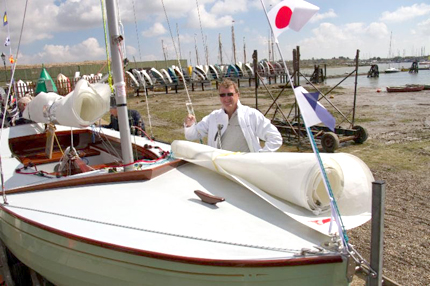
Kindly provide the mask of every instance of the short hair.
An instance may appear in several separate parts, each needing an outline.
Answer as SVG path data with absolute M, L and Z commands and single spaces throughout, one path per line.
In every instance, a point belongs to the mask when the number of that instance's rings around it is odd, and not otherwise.
M 27 103 L 31 102 L 32 98 L 27 96 L 23 96 L 25 97 L 20 98 L 17 103 L 18 104 L 18 108 L 22 113 L 21 107 L 24 107 L 22 106 L 29 104 Z
M 18 104 L 28 104 L 32 99 L 31 97 L 25 96 L 23 97 L 18 100 Z
M 235 90 L 236 93 L 239 93 L 239 89 L 237 83 L 229 79 L 225 79 L 219 84 L 219 88 L 221 88 L 222 87 L 227 89 L 233 86 Z

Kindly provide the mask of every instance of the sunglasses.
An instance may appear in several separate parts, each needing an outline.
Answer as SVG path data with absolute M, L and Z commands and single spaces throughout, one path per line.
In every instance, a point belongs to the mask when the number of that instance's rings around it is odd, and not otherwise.
M 229 96 L 230 97 L 234 95 L 234 93 L 230 93 L 232 92 L 228 93 L 220 93 L 219 96 L 222 97 Z

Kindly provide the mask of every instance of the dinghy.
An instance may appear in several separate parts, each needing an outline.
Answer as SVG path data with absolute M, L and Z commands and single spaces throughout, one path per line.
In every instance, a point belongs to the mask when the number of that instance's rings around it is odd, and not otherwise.
M 342 243 L 342 235 L 332 228 L 333 218 L 328 194 L 324 190 L 316 160 L 310 154 L 278 153 L 235 153 L 191 142 L 175 141 L 171 145 L 144 137 L 130 136 L 121 53 L 118 49 L 122 37 L 117 26 L 117 6 L 114 0 L 106 0 L 112 58 L 113 78 L 121 132 L 98 127 L 93 124 L 109 109 L 111 88 L 105 84 L 91 84 L 82 79 L 70 94 L 61 99 L 53 93 L 40 93 L 25 109 L 24 115 L 35 122 L 2 129 L 0 142 L 3 200 L 0 206 L 0 238 L 12 263 L 18 261 L 54 285 L 200 285 L 297 285 L 348 285 L 356 268 L 351 256 Z M 322 158 L 347 230 L 370 220 L 369 195 L 373 178 L 369 168 L 355 156 L 343 154 L 328 154 Z

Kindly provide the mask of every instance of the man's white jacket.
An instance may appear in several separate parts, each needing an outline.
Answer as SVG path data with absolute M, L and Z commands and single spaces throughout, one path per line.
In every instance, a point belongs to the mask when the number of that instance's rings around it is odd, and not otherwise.
M 253 152 L 276 151 L 282 144 L 282 136 L 274 125 L 259 111 L 253 108 L 243 105 L 238 101 L 237 115 L 239 124 L 242 130 L 250 151 Z M 217 138 L 218 126 L 222 126 L 221 133 L 222 135 L 227 128 L 229 119 L 228 116 L 222 108 L 214 111 L 203 118 L 200 122 L 189 127 L 185 127 L 185 138 L 188 140 L 199 140 L 205 137 L 208 137 L 208 145 L 217 148 Z M 261 147 L 259 138 L 260 139 L 266 142 L 263 148 Z

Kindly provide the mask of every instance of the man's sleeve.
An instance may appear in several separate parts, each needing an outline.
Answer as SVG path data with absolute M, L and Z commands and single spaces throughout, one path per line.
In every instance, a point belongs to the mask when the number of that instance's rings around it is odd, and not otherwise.
M 259 138 L 265 141 L 264 147 L 259 151 L 269 151 L 273 152 L 280 148 L 283 142 L 282 136 L 277 128 L 272 124 L 270 120 L 266 118 L 263 114 L 257 111 L 255 114 L 256 115 L 257 125 L 256 131 Z

